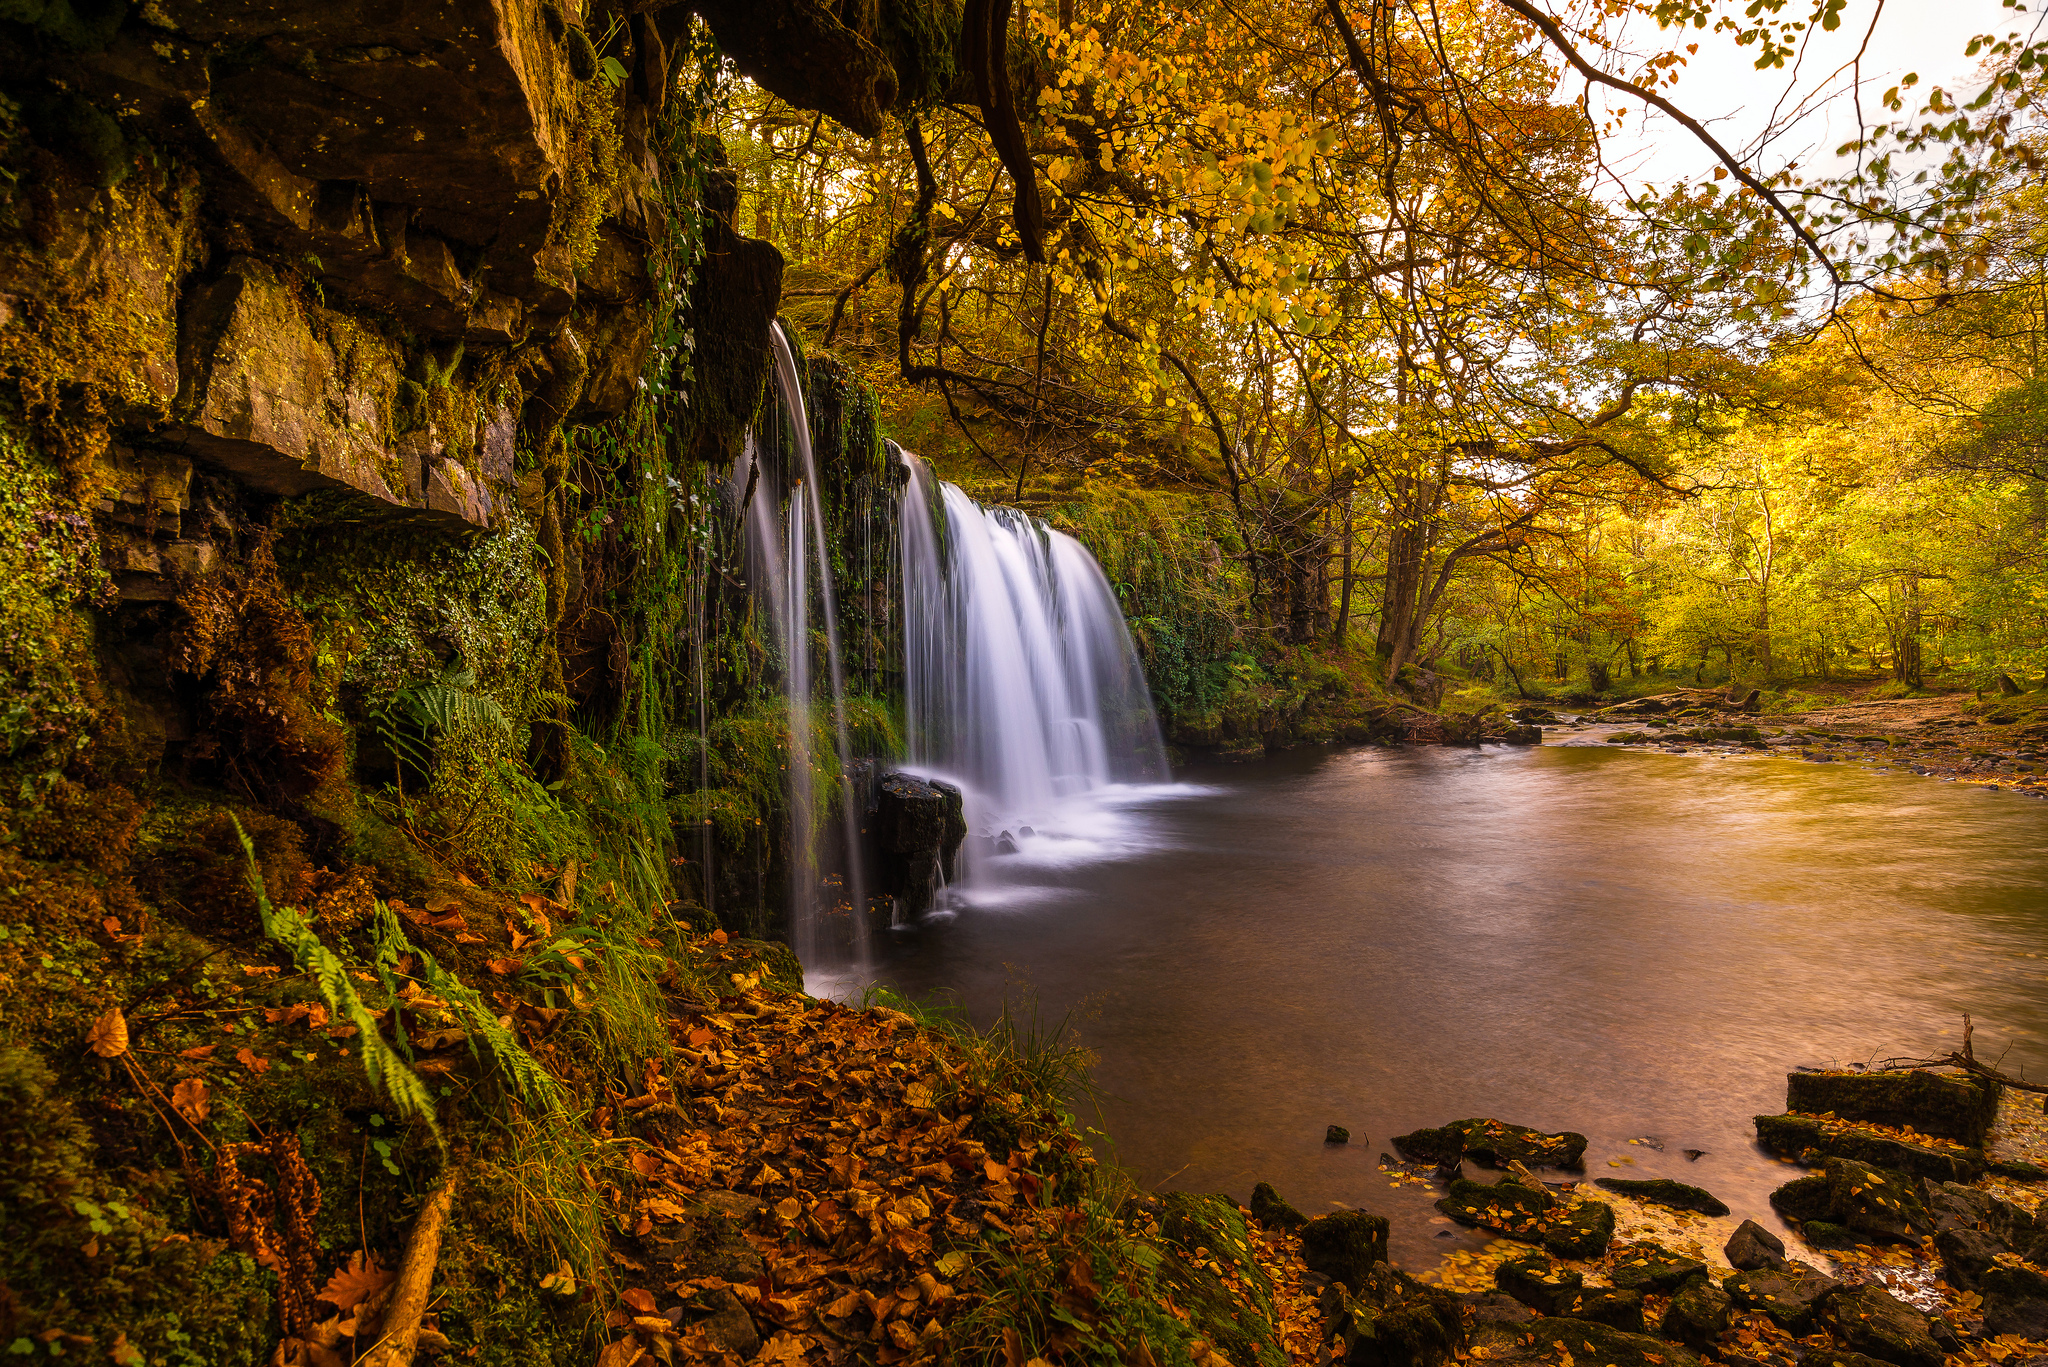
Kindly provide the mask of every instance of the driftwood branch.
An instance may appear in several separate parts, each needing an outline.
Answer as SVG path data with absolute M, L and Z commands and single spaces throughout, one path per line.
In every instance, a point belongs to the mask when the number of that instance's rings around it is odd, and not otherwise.
M 1974 1055 L 1973 1040 L 1973 1021 L 1966 1013 L 1964 1019 L 1963 1049 L 1942 1056 L 1918 1059 L 1888 1059 L 1872 1066 L 1872 1071 L 1937 1067 L 1951 1067 L 2019 1091 L 2038 1094 L 2048 1094 L 2048 1084 L 2032 1082 L 2010 1076 L 1977 1060 Z
M 408 1241 L 405 1256 L 387 1308 L 383 1337 L 358 1361 L 358 1367 L 410 1367 L 419 1343 L 422 1318 L 427 1307 L 439 1249 L 459 1171 L 452 1165 L 440 1184 L 420 1210 Z

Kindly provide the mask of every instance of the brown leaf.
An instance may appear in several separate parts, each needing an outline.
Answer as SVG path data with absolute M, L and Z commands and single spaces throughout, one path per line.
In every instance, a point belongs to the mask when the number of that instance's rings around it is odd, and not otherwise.
M 465 932 L 455 935 L 456 943 L 475 944 L 483 944 L 488 942 L 486 938 L 472 933 Z
M 111 1007 L 94 1022 L 86 1036 L 86 1042 L 91 1051 L 104 1058 L 114 1058 L 126 1053 L 129 1047 L 128 1026 L 120 1007 Z
M 1004 1359 L 1006 1367 L 1024 1367 L 1025 1357 L 1020 1333 L 1014 1328 L 1005 1326 L 1001 1333 Z
M 381 1267 L 375 1257 L 359 1250 L 352 1255 L 347 1265 L 331 1277 L 316 1298 L 333 1306 L 339 1311 L 346 1312 L 378 1294 L 396 1280 L 397 1271 Z
M 188 1078 L 177 1083 L 172 1090 L 171 1098 L 174 1109 L 185 1119 L 196 1127 L 207 1119 L 210 1112 L 210 1097 L 205 1081 L 199 1078 Z
M 271 1060 L 255 1054 L 251 1048 L 243 1046 L 234 1057 L 251 1072 L 259 1075 L 267 1071 L 271 1066 Z
M 642 1314 L 657 1314 L 655 1299 L 650 1292 L 639 1288 L 627 1288 L 620 1293 L 620 1299 L 629 1308 Z
M 119 1367 L 143 1367 L 146 1362 L 145 1355 L 134 1345 L 128 1342 L 125 1331 L 117 1332 L 115 1339 L 108 1349 L 111 1361 Z
M 485 967 L 494 974 L 501 976 L 508 976 L 520 972 L 523 968 L 523 961 L 513 958 L 500 958 L 487 961 Z
M 600 1352 L 596 1360 L 596 1367 L 631 1367 L 646 1356 L 645 1350 L 635 1336 L 629 1336 L 607 1345 Z
M 649 1152 L 642 1151 L 633 1153 L 629 1161 L 634 1170 L 642 1177 L 651 1178 L 658 1176 L 662 1170 L 663 1164 L 659 1158 Z
M 180 1051 L 179 1057 L 190 1060 L 208 1060 L 218 1049 L 218 1044 L 208 1044 L 210 1045 L 197 1046 Z

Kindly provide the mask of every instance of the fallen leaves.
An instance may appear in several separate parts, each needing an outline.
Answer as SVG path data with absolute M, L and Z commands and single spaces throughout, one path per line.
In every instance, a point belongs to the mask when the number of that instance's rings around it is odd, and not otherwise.
M 258 1055 L 247 1045 L 236 1052 L 235 1058 L 252 1074 L 260 1075 L 268 1070 L 272 1065 L 271 1060 Z
M 171 1095 L 172 1106 L 180 1116 L 196 1127 L 208 1119 L 210 1112 L 210 1094 L 204 1079 L 194 1077 L 181 1080 L 173 1087 Z
M 103 1058 L 114 1058 L 125 1054 L 129 1047 L 129 1030 L 125 1017 L 119 1007 L 111 1007 L 90 1026 L 86 1036 L 86 1044 L 92 1052 Z
M 383 1268 L 373 1255 L 367 1255 L 360 1250 L 351 1256 L 349 1263 L 329 1279 L 316 1298 L 343 1312 L 350 1311 L 391 1285 L 396 1279 L 396 1270 Z

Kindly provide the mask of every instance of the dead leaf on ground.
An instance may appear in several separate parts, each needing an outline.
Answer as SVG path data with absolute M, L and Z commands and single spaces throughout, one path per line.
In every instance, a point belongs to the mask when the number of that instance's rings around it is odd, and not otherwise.
M 349 1311 L 393 1283 L 397 1275 L 395 1270 L 383 1268 L 374 1257 L 359 1250 L 353 1254 L 345 1267 L 333 1275 L 316 1297 L 343 1312 Z
M 196 1127 L 207 1119 L 210 1113 L 210 1096 L 205 1081 L 199 1078 L 188 1078 L 177 1083 L 172 1090 L 171 1097 L 173 1108 L 185 1119 Z
M 621 1301 L 630 1308 L 642 1314 L 657 1314 L 655 1299 L 651 1293 L 641 1288 L 629 1288 L 622 1291 L 620 1296 Z
M 513 958 L 500 958 L 487 961 L 485 967 L 494 974 L 501 976 L 509 976 L 520 972 L 523 968 L 523 961 Z
M 190 1060 L 204 1061 L 211 1058 L 218 1048 L 218 1043 L 208 1045 L 196 1046 L 180 1051 L 179 1057 Z
M 125 1017 L 119 1007 L 111 1007 L 96 1020 L 87 1033 L 86 1042 L 91 1051 L 104 1058 L 115 1058 L 127 1052 L 129 1045 L 129 1032 Z
M 234 1057 L 252 1073 L 261 1075 L 271 1067 L 271 1060 L 255 1054 L 251 1048 L 243 1046 Z

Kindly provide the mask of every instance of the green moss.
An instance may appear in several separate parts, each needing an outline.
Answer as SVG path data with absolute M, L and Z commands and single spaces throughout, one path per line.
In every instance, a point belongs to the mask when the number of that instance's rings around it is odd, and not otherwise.
M 579 75 L 579 83 L 574 87 L 567 147 L 565 182 L 551 221 L 550 242 L 568 245 L 573 270 L 581 270 L 594 259 L 599 243 L 599 231 L 623 165 L 623 142 L 617 96 L 608 83 L 592 79 L 597 58 L 590 51 L 591 76 Z M 573 26 L 568 31 L 573 63 L 577 38 L 587 50 L 590 39 Z

